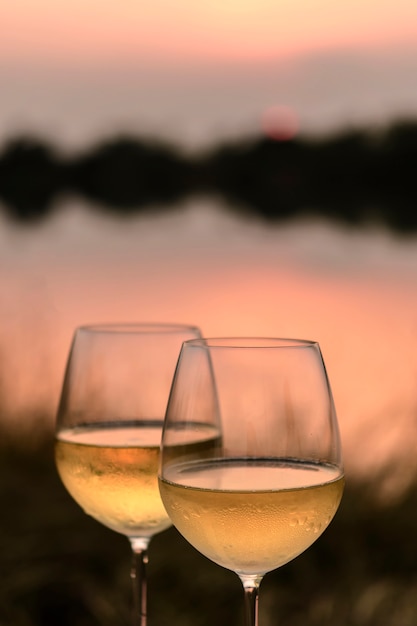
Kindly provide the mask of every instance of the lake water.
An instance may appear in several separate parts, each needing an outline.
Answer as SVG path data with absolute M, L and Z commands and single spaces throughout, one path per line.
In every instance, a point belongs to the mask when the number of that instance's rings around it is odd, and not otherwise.
M 401 239 L 380 228 L 350 230 L 321 221 L 297 221 L 272 226 L 253 219 L 247 220 L 216 199 L 193 198 L 178 207 L 139 213 L 123 220 L 73 198 L 61 203 L 44 223 L 25 227 L 8 221 L 0 210 L 0 411 L 13 433 L 52 425 L 69 346 L 75 325 L 107 321 L 173 321 L 199 324 L 205 335 L 271 335 L 315 339 L 320 343 L 327 366 L 338 412 L 348 475 L 372 476 L 378 469 L 387 468 L 384 490 L 392 491 L 406 484 L 417 472 L 417 242 L 415 237 Z

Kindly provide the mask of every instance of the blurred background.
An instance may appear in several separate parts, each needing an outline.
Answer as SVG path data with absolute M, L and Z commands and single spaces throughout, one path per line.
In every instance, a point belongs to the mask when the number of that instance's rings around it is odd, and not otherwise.
M 0 6 L 0 419 L 1 559 L 0 624 L 6 626 L 129 624 L 130 591 L 128 576 L 130 550 L 126 540 L 87 518 L 66 493 L 56 477 L 52 453 L 53 425 L 68 349 L 76 325 L 110 320 L 197 323 L 206 335 L 273 335 L 314 339 L 320 342 L 333 388 L 344 448 L 348 487 L 341 508 L 328 531 L 305 555 L 264 579 L 260 598 L 261 626 L 280 624 L 409 626 L 417 621 L 416 521 L 417 367 L 417 80 L 417 9 L 413 0 L 352 0 L 336 4 L 327 0 L 216 0 L 203 6 L 186 0 L 138 2 L 20 0 Z M 242 624 L 240 583 L 236 576 L 204 560 L 171 529 L 151 542 L 149 625 L 172 623 L 181 626 Z

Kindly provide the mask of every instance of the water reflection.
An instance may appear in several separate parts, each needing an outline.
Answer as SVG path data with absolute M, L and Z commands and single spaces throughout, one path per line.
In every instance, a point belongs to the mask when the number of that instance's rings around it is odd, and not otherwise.
M 346 230 L 318 221 L 299 221 L 272 227 L 255 220 L 243 220 L 214 200 L 192 198 L 175 211 L 139 214 L 119 220 L 78 201 L 63 202 L 44 223 L 28 228 L 9 222 L 0 210 L 0 283 L 2 294 L 0 309 L 0 409 L 10 428 L 29 429 L 36 414 L 42 425 L 52 425 L 66 358 L 74 326 L 83 323 L 111 321 L 167 321 L 197 323 L 206 335 L 245 334 L 300 337 L 319 340 L 328 367 L 341 426 L 348 472 L 369 476 L 383 465 L 389 469 L 386 489 L 406 482 L 417 468 L 414 451 L 417 437 L 417 394 L 414 387 L 417 370 L 417 255 L 414 239 L 400 240 L 383 230 Z

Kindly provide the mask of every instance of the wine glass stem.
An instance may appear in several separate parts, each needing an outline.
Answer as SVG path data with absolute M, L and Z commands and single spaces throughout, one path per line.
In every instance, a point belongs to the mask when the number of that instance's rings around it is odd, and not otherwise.
M 245 622 L 246 626 L 258 626 L 258 604 L 259 586 L 261 581 L 261 577 L 244 576 L 240 576 L 244 588 L 245 608 Z
M 133 626 L 147 626 L 147 572 L 149 539 L 144 539 L 130 538 L 132 549 L 132 556 L 131 577 L 133 596 Z

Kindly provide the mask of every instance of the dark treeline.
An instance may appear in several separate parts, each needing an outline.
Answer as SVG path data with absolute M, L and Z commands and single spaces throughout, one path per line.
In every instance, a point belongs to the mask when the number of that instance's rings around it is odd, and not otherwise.
M 308 213 L 359 225 L 374 219 L 399 232 L 414 232 L 417 228 L 417 121 L 400 121 L 379 132 L 360 130 L 342 132 L 325 138 L 297 137 L 285 142 L 262 137 L 221 145 L 209 152 L 188 157 L 170 145 L 124 136 L 115 137 L 79 154 L 64 157 L 53 147 L 33 137 L 19 137 L 6 144 L 0 154 L 0 199 L 11 216 L 17 220 L 32 221 L 42 219 L 53 210 L 57 199 L 65 194 L 78 195 L 120 215 L 139 211 L 144 207 L 173 205 L 190 194 L 214 194 L 223 197 L 233 208 L 273 221 L 277 221 Z

